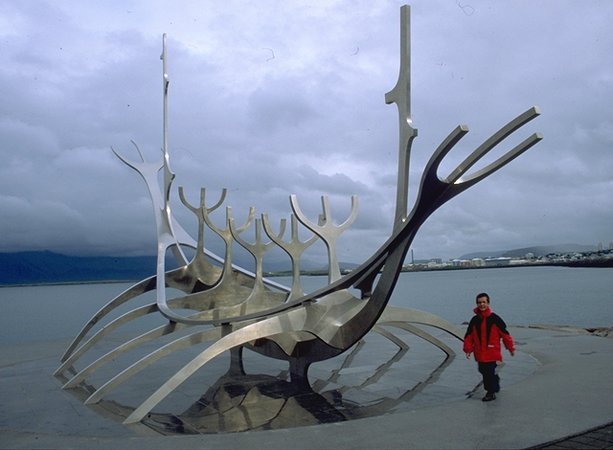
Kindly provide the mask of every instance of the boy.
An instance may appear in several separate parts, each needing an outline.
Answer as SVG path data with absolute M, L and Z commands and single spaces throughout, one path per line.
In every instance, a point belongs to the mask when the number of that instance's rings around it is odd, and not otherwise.
M 513 357 L 515 350 L 513 338 L 509 333 L 503 320 L 490 309 L 490 299 L 488 294 L 481 293 L 476 296 L 477 307 L 473 310 L 475 314 L 468 326 L 464 339 L 463 349 L 467 358 L 473 353 L 478 364 L 478 369 L 483 378 L 483 384 L 486 394 L 482 399 L 485 403 L 496 399 L 495 395 L 500 389 L 498 376 L 495 372 L 497 365 L 497 361 L 502 361 L 500 340 Z

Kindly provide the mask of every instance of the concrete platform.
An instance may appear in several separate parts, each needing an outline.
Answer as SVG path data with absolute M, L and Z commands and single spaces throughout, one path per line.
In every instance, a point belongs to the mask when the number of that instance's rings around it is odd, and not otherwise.
M 295 448 L 528 448 L 548 443 L 611 423 L 613 419 L 611 396 L 613 392 L 613 339 L 567 327 L 510 328 L 518 344 L 518 356 L 508 359 L 502 371 L 502 390 L 495 401 L 483 404 L 479 390 L 472 396 L 466 396 L 466 386 L 476 384 L 479 379 L 475 363 L 458 355 L 444 375 L 431 379 L 427 390 L 380 415 L 346 421 L 268 430 L 210 434 L 163 436 L 144 425 L 124 426 L 93 408 L 82 405 L 74 396 L 60 389 L 61 383 L 51 375 L 67 342 L 60 341 L 0 347 L 0 389 L 3 407 L 0 413 L 0 448 L 158 449 L 177 448 Z

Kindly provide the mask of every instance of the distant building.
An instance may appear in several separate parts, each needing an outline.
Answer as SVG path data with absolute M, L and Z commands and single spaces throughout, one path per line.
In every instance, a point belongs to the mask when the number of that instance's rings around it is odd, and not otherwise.
M 475 267 L 481 267 L 485 266 L 485 260 L 481 258 L 473 258 L 471 261 L 472 265 Z
M 512 258 L 504 257 L 501 257 L 497 258 L 489 258 L 485 260 L 485 266 L 494 267 L 506 266 L 510 265 L 511 259 Z
M 472 262 L 468 260 L 465 260 L 455 259 L 450 262 L 452 262 L 452 266 L 457 267 L 470 267 L 472 266 Z

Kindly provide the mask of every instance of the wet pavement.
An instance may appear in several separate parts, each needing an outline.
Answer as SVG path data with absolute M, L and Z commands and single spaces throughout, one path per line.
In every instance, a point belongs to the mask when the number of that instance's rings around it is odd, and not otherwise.
M 82 405 L 83 396 L 76 390 L 61 390 L 62 381 L 52 376 L 67 342 L 57 341 L 0 347 L 0 390 L 4 404 L 0 416 L 0 448 L 7 448 L 184 448 L 233 448 L 261 446 L 268 448 L 370 448 L 374 447 L 395 448 L 610 448 L 613 416 L 609 395 L 613 388 L 613 339 L 566 327 L 524 328 L 510 328 L 517 341 L 518 352 L 514 358 L 508 358 L 501 370 L 502 390 L 495 402 L 483 403 L 475 362 L 464 359 L 459 343 L 448 343 L 459 355 L 449 359 L 439 350 L 407 337 L 408 351 L 400 352 L 379 336 L 369 336 L 362 347 L 337 359 L 314 365 L 309 372 L 312 389 L 304 391 L 284 381 L 285 367 L 248 356 L 244 380 L 226 376 L 227 361 L 221 358 L 213 372 L 179 392 L 177 402 L 164 405 L 171 412 L 159 411 L 140 424 L 126 427 L 120 423 L 130 409 L 115 400 L 92 406 Z M 131 392 L 138 399 L 140 392 Z

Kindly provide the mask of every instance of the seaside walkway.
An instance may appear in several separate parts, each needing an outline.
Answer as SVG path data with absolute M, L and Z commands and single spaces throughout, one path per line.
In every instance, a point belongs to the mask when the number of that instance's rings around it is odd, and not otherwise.
M 143 425 L 126 427 L 97 413 L 60 388 L 58 381 L 51 375 L 66 341 L 0 346 L 0 389 L 3 405 L 0 415 L 0 448 L 58 448 L 103 449 L 234 448 L 299 449 L 412 448 L 435 449 L 500 448 L 612 448 L 613 416 L 611 397 L 613 390 L 613 338 L 605 332 L 598 334 L 568 327 L 510 327 L 522 358 L 508 358 L 502 372 L 502 389 L 495 402 L 480 402 L 481 393 L 412 407 L 410 401 L 402 411 L 360 419 L 311 426 L 233 433 L 164 436 Z M 533 367 L 525 377 L 510 384 L 505 382 L 514 367 L 528 360 L 534 362 Z M 479 380 L 474 361 L 460 361 L 464 355 L 458 355 L 454 364 L 469 364 L 471 370 L 462 372 Z

